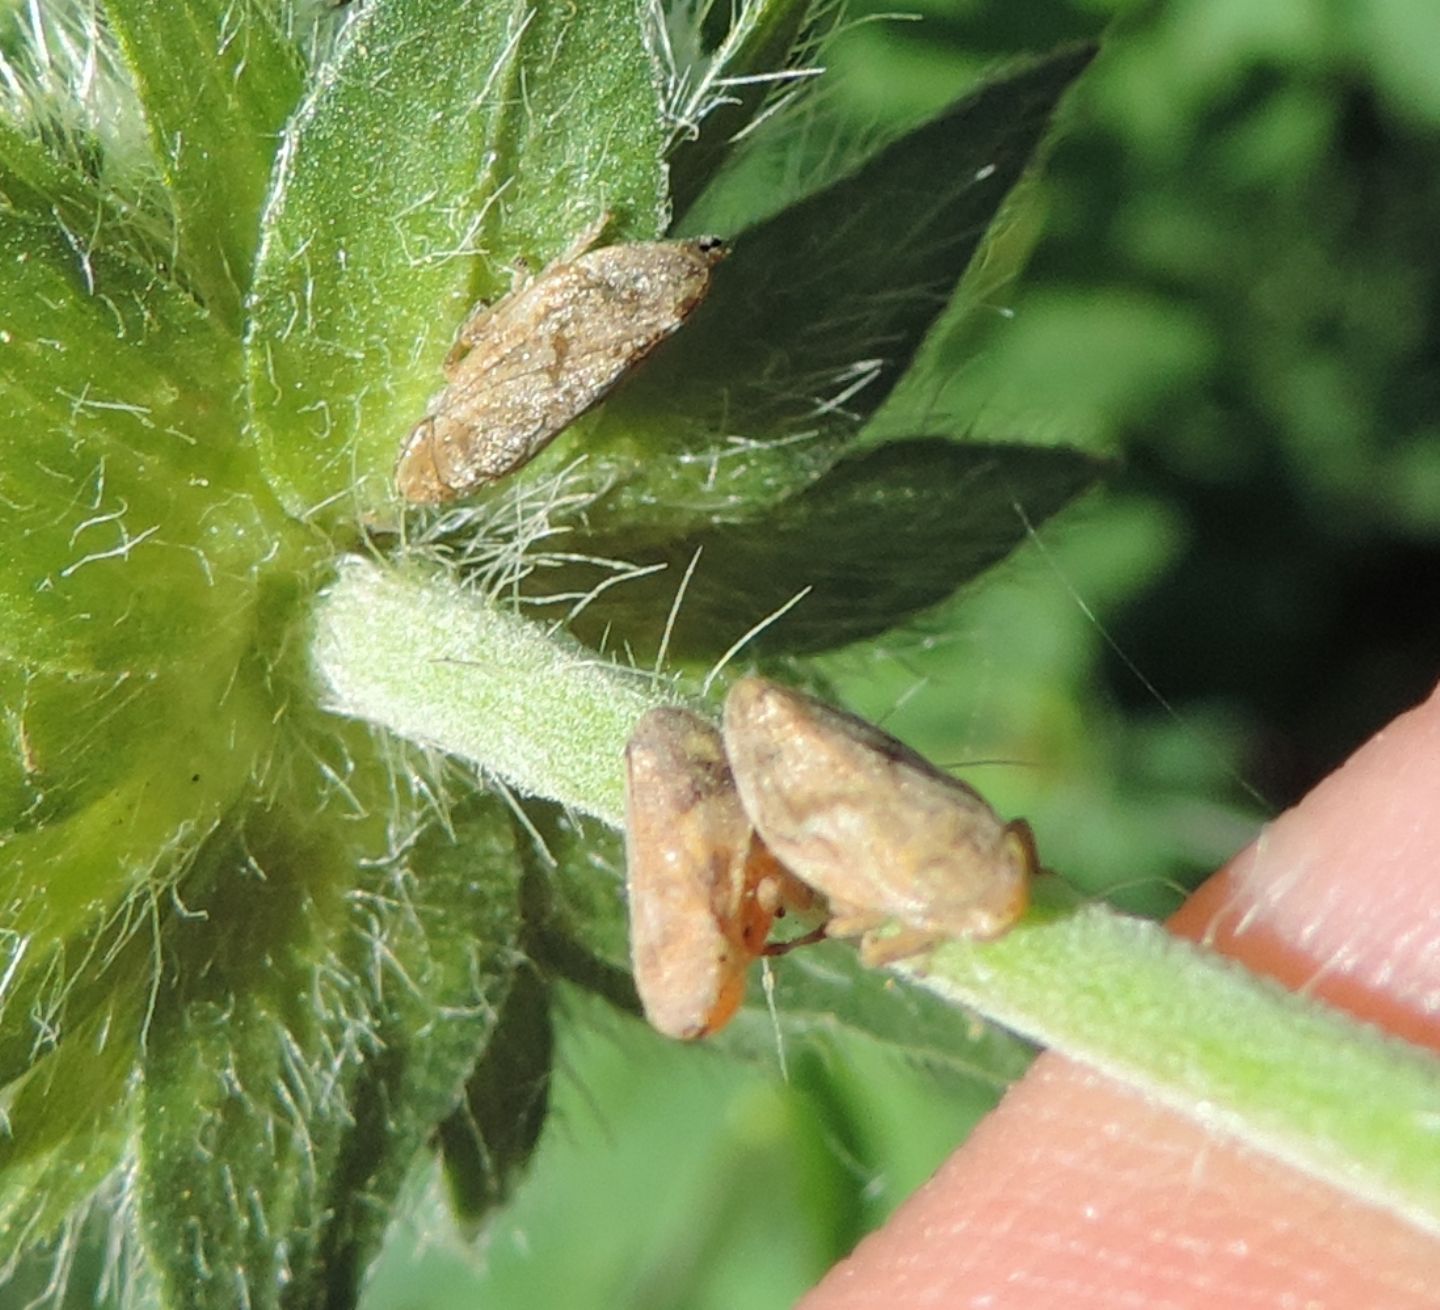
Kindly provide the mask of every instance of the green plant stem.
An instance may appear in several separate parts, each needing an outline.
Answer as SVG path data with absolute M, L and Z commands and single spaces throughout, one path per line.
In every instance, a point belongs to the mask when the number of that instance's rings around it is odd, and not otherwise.
M 467 591 L 440 570 L 390 567 L 354 556 L 342 563 L 319 608 L 313 651 L 317 669 L 329 687 L 328 706 L 338 712 L 382 725 L 403 736 L 469 760 L 522 794 L 544 796 L 618 827 L 623 821 L 623 750 L 637 717 L 666 699 L 640 675 L 630 674 Z
M 922 963 L 898 963 L 896 971 L 953 1002 L 969 1006 L 1012 1030 L 1093 1066 L 1208 1127 L 1216 1128 L 1433 1233 L 1440 1233 L 1440 1061 L 1427 1052 L 1254 974 L 1237 963 L 1168 933 L 1159 925 L 1094 905 L 1076 909 L 1034 912 L 1003 938 L 989 943 L 949 942 Z
M 952 942 L 896 969 L 920 985 L 1122 1080 L 1157 1100 L 1429 1230 L 1440 1234 L 1440 1059 L 1278 986 L 1149 923 L 1092 906 L 1036 910 L 1004 938 L 990 943 Z M 318 668 L 330 685 L 332 707 L 466 758 L 527 794 L 546 796 L 618 825 L 622 811 L 621 758 L 633 722 L 660 697 L 636 678 L 543 634 L 539 628 L 464 591 L 439 571 L 398 570 L 355 558 L 345 563 L 321 605 L 315 650 Z

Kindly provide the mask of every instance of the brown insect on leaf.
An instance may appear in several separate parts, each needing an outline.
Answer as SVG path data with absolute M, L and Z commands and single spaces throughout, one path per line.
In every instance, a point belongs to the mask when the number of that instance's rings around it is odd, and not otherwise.
M 461 498 L 525 465 L 570 424 L 602 399 L 661 342 L 675 332 L 709 292 L 712 270 L 727 252 L 723 240 L 708 236 L 690 240 L 626 243 L 590 250 L 603 220 L 567 253 L 521 287 L 477 312 L 465 323 L 444 367 L 449 384 L 408 438 L 395 469 L 396 488 L 408 503 L 438 504 Z
M 626 851 L 633 973 L 647 1019 L 660 1033 L 689 1040 L 719 1030 L 733 1015 L 743 999 L 749 967 L 759 956 L 789 948 L 766 946 L 773 922 L 783 908 L 806 908 L 812 895 L 783 869 L 757 837 L 741 805 L 717 728 L 701 717 L 678 707 L 652 709 L 639 720 L 626 748 Z
M 881 963 L 934 946 L 940 938 L 992 938 L 1005 932 L 1024 913 L 1037 864 L 1033 838 L 1025 821 L 1003 822 L 979 794 L 875 726 L 809 696 L 758 677 L 746 677 L 732 687 L 725 706 L 723 742 L 747 816 L 780 862 L 827 898 L 834 916 L 828 930 L 833 937 L 866 934 L 861 955 L 868 963 Z M 870 931 L 887 921 L 899 921 L 905 931 L 880 939 Z

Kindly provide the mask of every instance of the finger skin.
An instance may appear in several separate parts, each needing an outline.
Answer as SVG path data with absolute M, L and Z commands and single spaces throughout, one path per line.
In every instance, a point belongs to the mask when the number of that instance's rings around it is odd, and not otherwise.
M 1308 1310 L 1436 1310 L 1440 1305 L 1440 1243 L 1400 1220 L 1189 1122 L 1071 1061 L 1046 1054 L 930 1182 L 800 1303 L 804 1310 L 857 1310 L 861 1307 L 1109 1308 L 1304 1307 Z M 1420 1044 L 1440 1046 L 1440 695 L 1392 723 L 1195 894 L 1170 927 Z

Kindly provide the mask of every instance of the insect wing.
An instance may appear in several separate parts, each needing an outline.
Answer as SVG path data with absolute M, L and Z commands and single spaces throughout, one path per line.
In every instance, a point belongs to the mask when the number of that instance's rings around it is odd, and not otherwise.
M 468 352 L 454 366 L 451 383 L 408 440 L 396 469 L 397 488 L 411 503 L 439 503 L 461 497 L 522 467 L 571 423 L 600 401 L 663 340 L 674 333 L 708 293 L 713 266 L 724 256 L 725 246 L 715 237 L 688 241 L 633 243 L 602 248 L 548 266 L 529 285 L 503 298 L 480 319 Z
M 724 741 L 740 795 L 751 821 L 781 862 L 828 897 L 837 912 L 895 919 L 914 929 L 950 936 L 990 937 L 1005 931 L 1025 909 L 1034 860 L 1027 827 L 1004 823 L 977 793 L 872 725 L 803 694 L 759 678 L 745 678 L 732 687 L 725 709 Z
M 680 708 L 661 708 L 649 712 L 638 722 L 626 749 L 626 852 L 633 974 L 648 1021 L 663 1034 L 685 1039 L 702 1036 L 727 1022 L 743 998 L 747 968 L 757 952 L 747 948 L 747 934 L 757 926 L 745 923 L 745 879 L 752 830 L 736 792 L 718 731 L 704 719 Z M 760 929 L 762 943 L 769 924 Z

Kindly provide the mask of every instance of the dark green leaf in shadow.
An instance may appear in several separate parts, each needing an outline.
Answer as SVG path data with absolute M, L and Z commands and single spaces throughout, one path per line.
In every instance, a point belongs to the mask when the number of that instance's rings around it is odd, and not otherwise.
M 487 1232 L 482 1265 L 456 1296 L 466 1307 L 563 1307 L 567 1310 L 664 1310 L 791 1305 L 834 1257 L 826 1216 L 810 1207 L 833 1186 L 863 1187 L 866 1181 L 826 1149 L 826 1126 L 814 1120 L 808 1102 L 701 1045 L 672 1043 L 571 988 L 558 987 L 556 1008 L 559 1040 L 553 1114 L 529 1175 Z M 377 1271 L 376 1302 L 404 1304 L 435 1287 L 425 1276 L 435 1265 L 418 1261 Z
M 658 151 L 656 94 L 629 0 L 572 7 L 507 3 L 456 6 L 452 0 L 374 0 L 351 24 L 288 131 L 288 145 L 266 213 L 247 352 L 252 401 L 263 458 L 278 493 L 294 513 L 346 520 L 361 512 L 394 517 L 393 469 L 402 442 L 442 384 L 441 360 L 475 299 L 492 300 L 509 288 L 509 262 L 551 260 L 608 207 L 640 235 L 652 235 L 664 206 L 664 177 Z
M 888 145 L 853 174 L 736 237 L 733 257 L 718 269 L 713 292 L 688 324 L 614 395 L 586 438 L 589 477 L 619 485 L 591 514 L 669 527 L 791 494 L 827 468 L 867 416 L 884 400 L 950 296 L 1006 197 L 1035 155 L 1058 102 L 1094 53 L 1086 46 L 1068 49 L 990 84 L 931 122 Z
M 223 324 L 239 335 L 243 295 L 248 289 L 259 233 L 259 219 L 282 129 L 301 92 L 301 54 L 277 25 L 275 5 L 257 0 L 106 0 L 106 14 L 118 34 L 143 104 L 152 142 L 172 195 L 179 228 L 177 271 Z
M 752 653 L 817 652 L 885 631 L 950 596 L 955 589 L 1007 555 L 1028 532 L 1090 486 L 1105 468 L 1094 456 L 1063 448 L 969 445 L 933 438 L 898 442 L 847 458 L 802 492 L 741 523 L 723 523 L 625 557 L 639 565 L 664 564 L 665 568 L 602 591 L 570 624 L 581 640 L 624 645 L 644 659 L 658 649 L 681 577 L 700 554 L 670 629 L 668 652 L 674 657 L 706 661 L 804 592 L 803 599 L 755 638 Z M 526 585 L 564 594 L 583 593 L 598 580 L 577 564 L 532 574 Z M 584 542 L 580 549 L 607 559 L 624 550 L 620 541 Z
M 467 1082 L 463 1102 L 439 1125 L 438 1136 L 453 1206 L 462 1220 L 473 1224 L 507 1199 L 516 1179 L 533 1152 L 547 1114 L 554 1041 L 549 987 L 535 968 L 522 964 L 516 971 L 488 1046 Z
M 522 841 L 520 849 L 528 871 L 522 887 L 527 953 L 548 976 L 563 978 L 605 998 L 627 1013 L 640 1014 L 639 999 L 630 976 L 629 934 L 622 833 L 598 821 L 570 814 L 558 805 L 533 799 L 526 802 L 527 820 L 544 845 L 544 853 Z
M 193 894 L 166 934 L 166 960 L 145 1049 L 140 1161 L 145 1241 L 170 1290 L 170 1304 L 231 1310 L 236 1306 L 351 1307 L 402 1180 L 440 1122 L 452 1112 L 495 1027 L 517 959 L 519 871 L 507 809 L 494 797 L 480 796 L 451 814 L 449 830 L 435 823 L 398 859 L 380 856 L 355 869 L 357 825 L 376 843 L 385 841 L 385 819 L 353 819 L 343 834 L 310 816 L 273 810 L 254 820 L 204 894 Z
M 738 1017 L 711 1041 L 717 1048 L 772 1059 L 777 1037 L 801 1039 L 828 1032 L 855 1032 L 930 1068 L 940 1076 L 1002 1089 L 1022 1075 L 1033 1057 L 1034 1047 L 1015 1035 L 964 1012 L 917 987 L 901 985 L 886 971 L 862 967 L 853 943 L 831 942 L 794 951 L 774 963 L 775 1010 L 772 1014 L 754 987 Z

